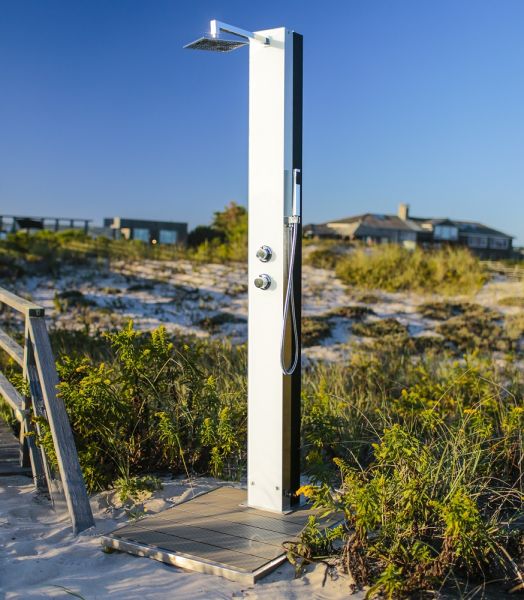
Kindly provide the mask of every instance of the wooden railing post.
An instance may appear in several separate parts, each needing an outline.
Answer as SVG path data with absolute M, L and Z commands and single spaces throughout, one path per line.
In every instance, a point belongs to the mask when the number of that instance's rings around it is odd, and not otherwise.
M 35 429 L 30 419 L 30 406 L 31 402 L 30 398 L 24 397 L 24 417 L 20 424 L 20 463 L 22 467 L 26 467 L 30 466 L 32 471 L 34 484 L 38 491 L 45 494 L 49 493 L 41 454 L 35 440 Z
M 53 440 L 61 480 L 66 501 L 73 526 L 73 531 L 77 533 L 94 525 L 93 517 L 80 466 L 73 436 L 63 400 L 57 394 L 58 376 L 44 318 L 27 316 L 29 336 L 33 352 L 47 418 Z
M 38 424 L 34 425 L 27 417 L 26 422 L 22 424 L 23 428 L 26 432 L 32 434 L 25 437 L 29 447 L 33 477 L 38 491 L 48 494 L 54 504 L 53 487 L 53 480 L 52 473 L 45 452 L 43 448 L 38 448 L 34 438 L 34 434 L 41 435 L 41 430 Z M 28 411 L 31 402 L 34 416 L 46 418 L 46 415 L 35 364 L 28 326 L 28 321 L 29 317 L 27 317 L 25 327 L 25 337 L 23 363 L 23 375 L 29 386 L 30 394 L 30 398 L 25 400 L 24 404 Z
M 19 424 L 20 428 L 19 435 L 19 442 L 20 446 L 19 451 L 19 461 L 20 467 L 25 468 L 31 468 L 31 462 L 29 452 L 28 439 L 25 424 L 25 418 Z M 25 401 L 26 399 L 24 397 L 24 411 L 26 405 Z

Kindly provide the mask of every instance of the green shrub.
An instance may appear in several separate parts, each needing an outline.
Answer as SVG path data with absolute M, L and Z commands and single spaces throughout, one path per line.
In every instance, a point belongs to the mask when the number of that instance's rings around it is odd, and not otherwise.
M 121 504 L 135 504 L 143 501 L 151 496 L 153 492 L 162 489 L 162 483 L 158 477 L 150 476 L 146 476 L 136 477 L 119 478 L 113 483 Z
M 510 567 L 504 547 L 507 543 L 508 533 L 498 508 L 501 501 L 509 505 L 514 502 L 511 488 L 487 484 L 485 477 L 489 455 L 483 455 L 477 431 L 473 428 L 466 436 L 462 429 L 448 430 L 442 428 L 429 444 L 405 427 L 395 424 L 385 429 L 373 447 L 373 459 L 367 468 L 352 467 L 342 460 L 335 460 L 341 469 L 342 485 L 337 492 L 326 486 L 304 486 L 300 491 L 314 500 L 316 505 L 329 512 L 342 512 L 345 518 L 346 533 L 342 559 L 345 566 L 353 575 L 358 587 L 370 586 L 367 597 L 384 596 L 388 598 L 398 598 L 417 591 L 436 587 L 451 574 L 475 577 L 498 576 Z
M 382 300 L 381 299 L 380 297 L 374 294 L 368 293 L 361 293 L 356 296 L 356 299 L 360 302 L 364 304 L 375 304 Z
M 4 248 L 0 247 L 0 278 L 15 280 L 19 277 L 23 276 L 26 272 L 23 262 L 15 255 L 14 255 Z
M 419 308 L 420 313 L 424 316 L 436 320 L 446 320 L 452 317 L 460 315 L 464 313 L 465 307 L 465 303 L 453 302 L 440 301 L 436 302 L 431 302 L 423 303 Z
M 211 316 L 207 316 L 199 320 L 197 324 L 201 327 L 207 331 L 211 333 L 217 333 L 222 325 L 230 323 L 245 323 L 245 318 L 237 316 L 231 313 L 220 312 L 216 314 Z
M 80 290 L 68 290 L 59 293 L 55 292 L 53 301 L 55 308 L 58 312 L 62 313 L 66 312 L 72 308 L 79 307 L 88 307 L 97 305 L 94 301 L 87 298 L 85 296 Z
M 323 561 L 334 553 L 337 542 L 343 537 L 344 529 L 342 525 L 334 527 L 321 527 L 314 516 L 310 516 L 302 532 L 298 543 L 284 543 L 284 546 L 287 550 L 287 557 L 291 564 L 295 566 L 295 573 L 298 577 L 303 571 L 305 566 L 309 563 L 316 561 Z
M 486 318 L 496 320 L 502 318 L 502 314 L 497 311 L 481 305 L 468 302 L 456 302 L 439 301 L 435 302 L 430 302 L 420 305 L 419 310 L 426 317 L 437 320 L 446 320 L 453 317 L 465 315 L 469 318 L 477 319 L 480 318 Z
M 128 286 L 127 290 L 131 292 L 136 291 L 150 291 L 154 289 L 154 284 L 148 281 L 145 281 L 133 284 L 132 284 Z
M 247 257 L 247 235 L 248 225 L 247 212 L 245 208 L 232 202 L 223 211 L 215 213 L 212 225 L 210 230 L 216 232 L 216 235 L 207 235 L 202 242 L 196 249 L 194 255 L 194 259 L 209 262 L 244 261 Z
M 408 328 L 393 318 L 386 318 L 375 321 L 370 321 L 363 323 L 353 323 L 352 330 L 353 334 L 365 337 L 375 337 L 382 338 L 386 336 L 400 336 L 404 338 L 408 337 Z
M 197 248 L 201 245 L 206 242 L 211 242 L 218 239 L 220 243 L 225 241 L 225 236 L 223 232 L 219 231 L 213 227 L 207 226 L 198 226 L 188 234 L 188 238 L 187 242 L 189 247 L 193 248 Z
M 347 319 L 360 320 L 366 316 L 375 314 L 373 310 L 365 306 L 356 305 L 343 306 L 332 309 L 327 313 L 326 317 L 342 317 Z
M 510 340 L 517 343 L 524 335 L 524 313 L 517 313 L 519 314 L 511 315 L 507 316 L 505 320 L 505 328 L 506 334 Z
M 474 350 L 487 351 L 510 351 L 514 348 L 516 340 L 509 337 L 506 332 L 502 315 L 494 310 L 480 308 L 451 318 L 437 326 L 437 332 L 454 345 L 461 352 Z
M 318 269 L 334 269 L 337 265 L 338 260 L 340 259 L 340 255 L 337 251 L 336 248 L 331 245 L 326 247 L 316 248 L 304 255 L 304 264 L 309 265 Z
M 54 354 L 58 357 L 58 363 L 66 356 L 77 359 L 80 358 L 87 358 L 92 362 L 97 361 L 102 362 L 109 362 L 114 358 L 109 344 L 107 338 L 99 332 L 90 335 L 84 331 L 72 330 L 55 328 L 49 331 L 50 339 Z
M 312 346 L 317 344 L 331 335 L 331 327 L 328 319 L 324 316 L 302 317 L 302 344 L 306 347 Z
M 500 299 L 498 303 L 502 306 L 516 306 L 519 308 L 524 308 L 524 296 L 507 296 L 505 297 Z
M 524 498 L 520 464 L 524 457 L 523 429 L 524 413 L 522 375 L 510 367 L 498 372 L 490 360 L 469 357 L 465 364 L 436 358 L 418 363 L 404 362 L 398 350 L 393 354 L 367 356 L 362 350 L 354 359 L 352 372 L 327 370 L 320 388 L 305 387 L 305 408 L 310 417 L 304 421 L 304 435 L 307 442 L 310 475 L 316 482 L 300 489 L 327 513 L 343 513 L 346 521 L 342 547 L 331 552 L 351 574 L 358 587 L 369 586 L 368 597 L 400 598 L 418 590 L 433 589 L 451 576 L 475 578 L 515 576 L 514 565 L 507 559 L 515 549 L 512 541 L 519 531 L 511 533 L 507 525 L 519 517 Z M 328 458 L 333 458 L 340 471 L 338 478 L 325 467 Z M 304 556 L 308 537 L 304 537 L 297 549 Z M 320 541 L 314 537 L 312 554 Z
M 225 350 L 222 345 L 192 343 L 175 347 L 162 327 L 148 334 L 140 334 L 130 325 L 123 331 L 106 334 L 112 361 L 97 363 L 90 358 L 64 355 L 59 359 L 58 368 L 61 381 L 58 391 L 65 402 L 77 444 L 84 476 L 90 490 L 102 489 L 118 479 L 156 472 L 185 473 L 211 470 L 216 476 L 239 477 L 245 458 L 245 357 L 243 348 Z M 237 447 L 225 442 L 225 431 L 232 428 L 233 421 Z M 210 432 L 210 422 L 217 431 Z
M 509 296 L 511 297 L 507 297 L 501 298 L 498 302 L 498 304 L 502 306 L 508 306 L 515 307 L 524 308 L 524 296 Z
M 484 270 L 479 261 L 468 250 L 446 248 L 429 251 L 418 248 L 412 251 L 397 245 L 380 245 L 373 249 L 359 248 L 339 259 L 336 266 L 336 274 L 346 283 L 357 288 L 382 289 L 389 291 L 411 290 L 421 292 L 437 292 L 443 294 L 472 293 L 478 290 L 486 280 Z

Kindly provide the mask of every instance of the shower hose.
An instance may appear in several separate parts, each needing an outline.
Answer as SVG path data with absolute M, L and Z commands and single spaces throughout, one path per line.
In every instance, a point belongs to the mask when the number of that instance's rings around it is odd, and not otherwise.
M 294 292 L 293 286 L 295 258 L 298 233 L 298 222 L 293 221 L 290 223 L 291 235 L 291 247 L 286 295 L 284 306 L 284 313 L 281 340 L 281 367 L 284 374 L 289 375 L 293 374 L 297 366 L 299 359 L 299 344 Z M 294 347 L 294 354 L 291 366 L 286 365 L 285 356 L 285 342 L 286 332 L 289 316 L 291 316 Z

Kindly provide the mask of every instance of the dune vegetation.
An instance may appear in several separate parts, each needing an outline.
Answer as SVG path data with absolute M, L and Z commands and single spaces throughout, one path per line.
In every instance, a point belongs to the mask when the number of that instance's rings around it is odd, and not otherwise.
M 29 235 L 23 232 L 8 235 L 5 240 L 0 240 L 0 277 L 11 280 L 25 273 L 58 273 L 62 264 L 100 262 L 107 265 L 112 260 L 140 261 L 145 259 L 156 260 L 169 260 L 186 259 L 206 263 L 244 261 L 247 256 L 247 209 L 231 202 L 224 210 L 215 213 L 211 226 L 199 226 L 189 234 L 187 247 L 148 244 L 137 240 L 112 240 L 105 237 L 93 237 L 78 230 L 69 230 L 58 232 L 42 231 Z M 373 247 L 356 246 L 329 241 L 315 242 L 305 255 L 305 263 L 318 268 L 333 269 L 338 277 L 349 286 L 363 290 L 410 291 L 448 295 L 473 293 L 479 290 L 487 279 L 486 271 L 477 258 L 464 248 L 443 248 L 432 250 L 417 249 L 409 250 L 397 245 L 381 245 Z M 509 298 L 505 301 L 508 305 L 519 300 Z
M 312 521 L 304 532 L 301 542 L 287 549 L 298 570 L 318 558 L 350 572 L 357 588 L 368 588 L 370 597 L 381 594 L 393 599 L 421 589 L 434 589 L 451 579 L 482 582 L 490 578 L 515 579 L 523 544 L 518 522 L 523 508 L 524 423 L 523 374 L 509 360 L 497 365 L 489 351 L 480 349 L 457 360 L 445 351 L 421 353 L 394 330 L 356 348 L 348 364 L 314 362 L 305 370 L 303 385 L 302 448 L 303 470 L 311 483 L 300 490 L 318 506 L 345 516 L 341 526 L 328 532 Z M 130 323 L 125 329 L 93 338 L 79 332 L 55 332 L 52 337 L 61 380 L 60 388 L 73 428 L 85 479 L 91 492 L 115 485 L 123 498 L 139 499 L 142 490 L 153 490 L 160 474 L 210 475 L 238 481 L 246 472 L 246 347 L 233 347 L 226 343 L 168 337 L 162 328 L 149 333 L 138 333 Z M 50 445 L 45 429 L 39 444 Z
M 446 247 L 435 250 L 424 250 L 420 248 L 409 250 L 397 245 L 381 245 L 371 249 L 365 248 L 358 248 L 337 260 L 335 269 L 337 276 L 350 286 L 367 289 L 380 289 L 391 292 L 410 291 L 448 295 L 473 293 L 480 289 L 487 279 L 485 271 L 479 261 L 467 249 Z
M 524 376 L 519 356 L 524 330 L 520 296 L 508 296 L 493 308 L 445 295 L 475 294 L 487 279 L 481 263 L 465 250 L 408 251 L 398 247 L 352 248 L 342 252 L 337 244 L 327 244 L 305 254 L 308 264 L 333 270 L 351 291 L 351 302 L 303 319 L 303 340 L 305 348 L 328 338 L 335 325 L 359 336 L 344 362 L 308 360 L 303 372 L 302 413 L 302 469 L 309 482 L 299 490 L 318 507 L 341 516 L 341 524 L 330 531 L 311 519 L 298 543 L 287 545 L 288 556 L 300 573 L 309 562 L 322 561 L 330 571 L 337 568 L 351 573 L 355 589 L 366 589 L 369 597 L 403 598 L 415 592 L 453 586 L 457 590 L 495 580 L 518 586 L 524 551 L 522 519 L 524 503 Z M 211 476 L 240 481 L 246 473 L 246 346 L 218 339 L 167 334 L 163 327 L 142 333 L 131 323 L 104 331 L 88 327 L 81 330 L 51 329 L 51 338 L 61 382 L 59 389 L 69 415 L 89 492 L 112 488 L 131 506 L 160 485 L 160 476 Z M 233 204 L 214 218 L 213 226 L 196 232 L 188 249 L 153 247 L 141 243 L 89 238 L 76 232 L 15 234 L 0 243 L 0 264 L 4 281 L 35 272 L 58 273 L 62 265 L 86 261 L 176 259 L 232 261 L 246 258 L 246 212 Z M 432 335 L 417 337 L 396 318 L 379 318 L 381 291 L 432 293 L 416 310 L 433 324 Z M 91 300 L 78 290 L 68 289 L 55 293 L 54 306 L 58 314 L 79 309 L 92 312 Z M 219 311 L 201 318 L 200 327 L 211 334 L 237 316 Z M 26 387 L 19 370 L 6 356 L 0 354 L 0 369 L 24 392 Z M 53 459 L 49 432 L 43 420 L 39 442 Z M 138 278 L 127 289 L 152 289 L 152 283 Z M 12 423 L 8 408 L 0 403 L 2 417 Z M 111 289 L 117 301 L 123 290 Z

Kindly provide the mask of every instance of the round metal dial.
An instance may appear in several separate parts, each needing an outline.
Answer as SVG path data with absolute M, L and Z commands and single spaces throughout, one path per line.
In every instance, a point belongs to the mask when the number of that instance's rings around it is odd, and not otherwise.
M 255 278 L 254 283 L 257 288 L 264 290 L 268 289 L 270 286 L 272 281 L 270 276 L 266 274 L 262 274 Z
M 271 259 L 272 255 L 272 251 L 270 247 L 266 245 L 262 245 L 257 251 L 256 256 L 261 262 L 267 262 Z

